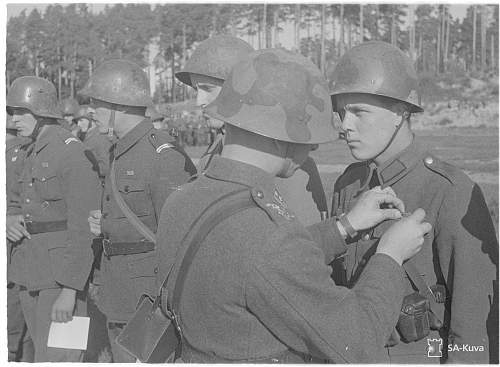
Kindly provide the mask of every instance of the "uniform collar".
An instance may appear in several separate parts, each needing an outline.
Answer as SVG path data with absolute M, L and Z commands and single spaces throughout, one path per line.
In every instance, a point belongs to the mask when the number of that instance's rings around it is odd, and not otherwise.
M 23 145 L 27 145 L 30 143 L 30 139 L 28 138 L 17 136 L 14 137 L 14 138 L 6 140 L 6 151 L 8 151 L 16 147 L 22 147 Z
M 273 176 L 267 172 L 255 166 L 238 161 L 218 156 L 214 156 L 207 170 L 204 174 L 206 176 L 218 180 L 236 183 L 258 189 L 269 195 L 274 195 L 275 187 L 275 181 Z
M 391 185 L 398 181 L 413 169 L 413 168 L 421 158 L 426 151 L 425 147 L 421 143 L 417 137 L 414 137 L 412 142 L 409 146 L 393 157 L 378 166 L 377 167 L 373 161 L 368 164 L 369 170 L 370 170 L 365 185 L 370 181 L 375 169 L 380 183 L 383 188 Z
M 57 136 L 59 131 L 60 127 L 56 125 L 46 125 L 46 129 L 40 133 L 34 144 L 34 149 L 35 153 L 38 153 L 49 144 L 53 137 Z
M 115 159 L 124 153 L 134 145 L 150 131 L 155 128 L 154 127 L 149 118 L 146 118 L 142 121 L 126 134 L 116 142 L 115 153 Z

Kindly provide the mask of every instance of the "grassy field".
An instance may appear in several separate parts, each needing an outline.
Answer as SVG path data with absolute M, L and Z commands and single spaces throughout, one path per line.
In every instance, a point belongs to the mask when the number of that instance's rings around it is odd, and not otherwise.
M 499 164 L 498 160 L 499 152 L 498 128 L 486 128 L 441 128 L 429 130 L 417 130 L 415 134 L 424 140 L 430 151 L 440 158 L 462 169 L 476 182 L 481 186 L 495 223 L 498 226 L 498 208 Z M 333 193 L 333 185 L 337 178 L 348 164 L 354 162 L 346 145 L 340 141 L 322 145 L 319 149 L 311 153 L 318 165 L 330 206 Z M 186 147 L 186 152 L 194 159 L 199 158 L 207 147 Z

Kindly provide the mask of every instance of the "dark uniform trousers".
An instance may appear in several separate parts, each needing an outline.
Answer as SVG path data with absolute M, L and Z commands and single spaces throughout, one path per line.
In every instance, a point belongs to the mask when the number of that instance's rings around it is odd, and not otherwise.
M 351 164 L 336 182 L 334 191 L 333 214 L 338 215 L 349 210 L 360 194 L 369 188 L 369 181 L 379 183 L 384 187 L 390 186 L 403 201 L 407 212 L 411 212 L 420 207 L 426 211 L 426 219 L 434 228 L 426 235 L 423 249 L 410 260 L 429 286 L 441 285 L 446 291 L 446 302 L 435 305 L 433 311 L 444 324 L 441 332 L 433 331 L 420 341 L 406 344 L 402 342 L 393 347 L 387 348 L 387 362 L 400 363 L 439 363 L 439 358 L 428 357 L 429 340 L 442 338 L 443 361 L 458 363 L 489 363 L 498 357 L 498 244 L 493 224 L 481 190 L 462 171 L 436 158 L 415 138 L 414 142 L 402 152 L 378 167 L 366 162 Z M 350 246 L 344 259 L 345 271 L 343 279 L 336 279 L 337 284 L 345 284 L 352 288 L 363 275 L 380 237 L 392 223 L 388 220 L 368 232 L 362 233 L 356 241 Z M 462 350 L 462 345 L 477 346 L 475 351 L 448 351 L 449 347 L 459 346 Z M 409 295 L 415 290 L 407 279 L 405 285 L 405 294 Z
M 23 214 L 31 239 L 25 238 L 13 246 L 9 271 L 9 279 L 22 287 L 19 295 L 22 308 L 30 334 L 35 345 L 35 362 L 60 361 L 80 361 L 82 353 L 78 351 L 52 348 L 48 351 L 47 342 L 52 306 L 62 287 L 76 289 L 78 297 L 83 298 L 92 262 L 91 237 L 87 220 L 89 211 L 98 208 L 99 194 L 99 181 L 84 153 L 83 145 L 67 131 L 58 126 L 50 125 L 43 128 L 35 143 L 27 147 L 27 154 L 19 180 L 19 203 L 9 203 L 8 214 Z M 85 315 L 84 302 L 76 302 L 75 315 Z
M 172 295 L 180 259 L 176 259 L 179 244 L 199 214 L 226 195 L 237 190 L 246 190 L 255 206 L 239 212 L 217 224 L 204 239 L 187 272 L 177 314 L 179 318 L 184 340 L 181 358 L 186 362 L 228 362 L 251 363 L 262 361 L 293 361 L 297 363 L 298 359 L 287 359 L 292 355 L 305 357 L 300 361 L 308 361 L 314 358 L 336 362 L 374 362 L 380 360 L 384 343 L 396 321 L 403 295 L 403 269 L 387 255 L 377 255 L 372 260 L 367 273 L 353 290 L 335 286 L 330 277 L 329 263 L 345 251 L 345 243 L 338 231 L 333 218 L 307 228 L 303 227 L 275 189 L 274 177 L 259 168 L 215 155 L 207 170 L 195 180 L 170 196 L 165 203 L 158 226 L 158 265 L 157 288 L 161 285 L 173 262 L 175 267 L 167 286 L 168 293 Z
M 26 325 L 20 304 L 19 295 L 19 286 L 8 281 L 7 292 L 7 326 L 8 336 L 7 340 L 8 344 L 8 361 L 14 361 L 18 360 L 28 362 L 32 362 L 33 358 L 33 344 L 29 333 L 27 332 Z M 12 138 L 6 140 L 6 191 L 7 207 L 11 203 L 12 207 L 17 206 L 17 212 L 20 212 L 19 192 L 20 188 L 18 183 L 18 179 L 21 173 L 26 152 L 22 147 L 29 143 L 30 139 L 19 137 L 11 137 Z M 7 266 L 10 267 L 10 256 L 12 249 L 12 243 L 7 240 Z M 14 209 L 11 213 L 14 214 Z
M 156 232 L 157 220 L 164 202 L 168 195 L 176 191 L 196 173 L 196 168 L 183 150 L 175 146 L 172 138 L 167 133 L 154 129 L 150 120 L 146 119 L 117 141 L 112 150 L 112 156 L 114 160 L 116 185 L 121 196 L 132 211 L 152 232 Z M 156 252 L 150 242 L 144 249 L 122 254 L 109 254 L 104 250 L 101 261 L 101 270 L 94 282 L 100 286 L 97 304 L 100 310 L 106 315 L 108 322 L 108 331 L 114 362 L 135 362 L 134 358 L 115 343 L 115 339 L 132 316 L 142 294 L 154 294 Z M 104 237 L 117 247 L 141 244 L 143 237 L 127 219 L 118 205 L 113 195 L 109 175 L 106 175 L 102 207 L 101 229 Z
M 292 177 L 286 178 L 276 178 L 276 186 L 278 191 L 285 201 L 290 209 L 301 223 L 306 226 L 319 222 L 328 215 L 328 206 L 326 196 L 319 172 L 316 163 L 312 157 L 308 157 L 307 159 L 295 173 Z M 201 172 L 207 168 L 211 160 L 214 155 L 220 155 L 223 149 L 224 135 L 220 132 L 214 141 L 200 159 L 197 169 Z

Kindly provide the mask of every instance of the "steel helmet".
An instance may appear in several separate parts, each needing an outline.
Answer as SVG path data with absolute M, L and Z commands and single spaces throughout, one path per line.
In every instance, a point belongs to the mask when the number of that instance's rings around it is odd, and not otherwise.
M 152 104 L 149 83 L 146 73 L 136 64 L 130 61 L 122 59 L 116 59 L 107 61 L 100 65 L 91 76 L 84 87 L 79 93 L 82 96 L 101 100 L 110 103 L 128 106 L 146 107 Z
M 405 102 L 410 108 L 410 112 L 423 112 L 420 101 L 418 78 L 411 59 L 398 48 L 388 43 L 380 41 L 370 41 L 351 48 L 342 57 L 332 72 L 327 73 L 330 84 L 330 93 L 333 101 L 336 95 L 351 93 L 360 93 L 377 95 L 387 97 Z
M 78 102 L 73 98 L 67 98 L 61 101 L 61 109 L 63 116 L 73 115 L 74 116 L 77 112 L 79 108 L 80 107 Z
M 213 77 L 218 79 L 225 80 L 229 74 L 234 65 L 254 50 L 248 43 L 236 37 L 227 35 L 219 35 L 207 39 L 199 44 L 187 62 L 183 70 L 175 74 L 176 78 L 183 83 L 193 87 L 191 80 L 191 74 L 198 74 Z
M 317 67 L 309 60 L 299 54 L 281 49 L 266 49 L 253 52 L 235 66 L 226 80 L 217 98 L 207 106 L 205 111 L 209 116 L 246 130 L 268 137 L 283 141 L 295 143 L 316 144 L 332 141 L 337 138 L 333 123 L 333 116 L 327 82 Z
M 57 98 L 57 93 L 53 84 L 49 81 L 45 79 L 33 76 L 25 76 L 15 79 L 8 91 L 6 105 L 8 114 L 12 114 L 11 108 L 24 108 L 28 110 L 33 114 L 37 116 L 58 119 L 62 119 L 62 117 Z

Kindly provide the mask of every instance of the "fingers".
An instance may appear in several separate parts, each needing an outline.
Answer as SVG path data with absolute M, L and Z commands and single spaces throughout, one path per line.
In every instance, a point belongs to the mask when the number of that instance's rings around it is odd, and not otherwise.
M 425 212 L 423 209 L 419 208 L 415 210 L 408 218 L 410 218 L 416 221 L 417 222 L 422 222 L 425 217 Z
M 396 209 L 383 209 L 385 210 L 381 210 L 381 215 L 382 213 L 383 220 L 394 220 L 402 218 L 402 215 L 400 210 Z
M 401 213 L 405 213 L 405 207 L 403 201 L 396 196 L 393 190 L 389 188 L 391 190 L 389 191 L 384 191 L 376 194 L 375 200 L 377 201 L 378 205 L 385 204 L 389 206 L 390 207 L 398 209 Z
M 24 237 L 31 239 L 31 236 L 24 226 L 20 223 L 14 223 L 7 227 L 7 238 L 12 241 L 16 242 L 20 240 Z

